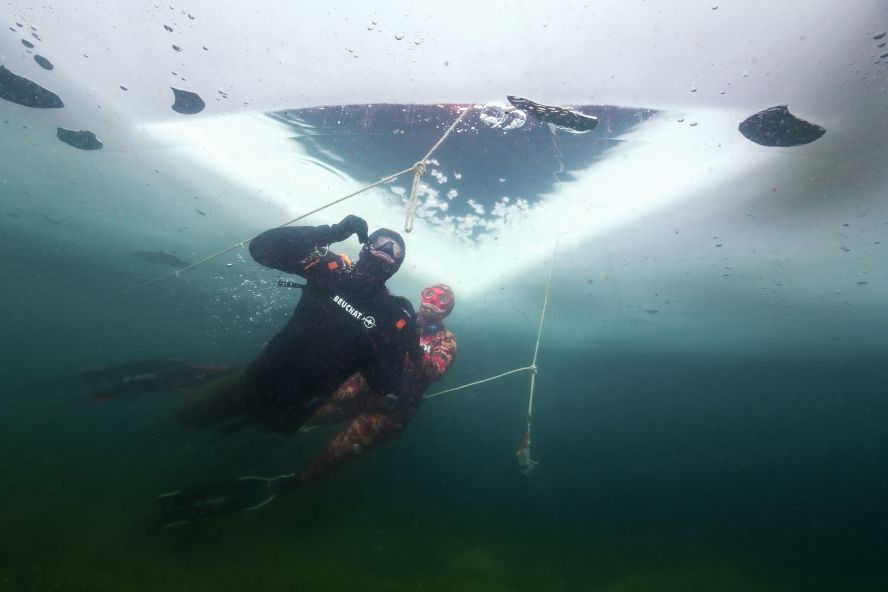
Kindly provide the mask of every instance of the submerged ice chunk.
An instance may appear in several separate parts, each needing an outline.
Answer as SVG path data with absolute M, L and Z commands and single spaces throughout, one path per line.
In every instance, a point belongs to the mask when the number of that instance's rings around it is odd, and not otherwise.
M 44 57 L 40 55 L 34 55 L 35 62 L 43 68 L 47 70 L 51 70 L 55 67 L 49 60 Z
M 200 112 L 205 108 L 205 104 L 202 98 L 197 94 L 193 92 L 170 87 L 174 91 L 175 101 L 171 108 L 177 112 L 183 114 L 195 114 Z
M 93 132 L 85 130 L 75 131 L 59 127 L 57 130 L 57 138 L 61 141 L 69 145 L 82 150 L 97 150 L 103 148 L 103 143 L 97 138 Z
M 763 146 L 776 147 L 790 147 L 803 145 L 815 141 L 824 135 L 827 130 L 823 127 L 796 117 L 789 112 L 787 105 L 779 105 L 762 110 L 741 122 L 738 128 L 741 134 L 751 141 Z
M 4 66 L 0 66 L 0 98 L 28 107 L 39 108 L 63 108 L 64 104 L 58 95 L 34 82 L 13 73 Z

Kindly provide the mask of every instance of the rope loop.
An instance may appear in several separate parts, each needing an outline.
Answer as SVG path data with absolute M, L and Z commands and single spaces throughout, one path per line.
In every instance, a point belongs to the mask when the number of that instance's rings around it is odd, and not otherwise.
M 411 169 L 414 173 L 414 177 L 411 191 L 411 195 L 407 207 L 404 229 L 408 233 L 412 231 L 414 225 L 417 207 L 418 207 L 419 188 L 422 176 L 426 174 L 427 163 L 424 159 L 415 163 Z

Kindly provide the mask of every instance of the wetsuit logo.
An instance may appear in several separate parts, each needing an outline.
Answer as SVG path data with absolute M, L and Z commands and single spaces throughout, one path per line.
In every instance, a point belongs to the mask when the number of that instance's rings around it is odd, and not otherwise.
M 356 319 L 363 322 L 365 328 L 372 329 L 377 324 L 373 316 L 366 316 L 352 306 L 344 299 L 337 295 L 334 295 L 333 299 L 334 303 L 338 305 L 347 313 Z

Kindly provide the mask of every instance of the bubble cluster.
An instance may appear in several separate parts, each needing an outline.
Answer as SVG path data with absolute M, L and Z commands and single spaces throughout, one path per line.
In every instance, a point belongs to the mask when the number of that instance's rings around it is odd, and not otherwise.
M 521 128 L 525 125 L 527 116 L 522 110 L 509 108 L 508 109 L 496 104 L 491 103 L 483 106 L 480 111 L 479 117 L 484 124 L 493 129 L 501 128 L 505 131 Z

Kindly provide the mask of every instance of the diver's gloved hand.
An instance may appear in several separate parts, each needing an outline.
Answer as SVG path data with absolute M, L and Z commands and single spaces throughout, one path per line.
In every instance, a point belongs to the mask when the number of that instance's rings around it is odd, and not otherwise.
M 288 474 L 275 477 L 268 479 L 267 482 L 268 491 L 275 496 L 279 496 L 287 493 L 295 489 L 300 485 L 299 476 L 295 474 Z
M 358 239 L 362 244 L 367 242 L 368 236 L 368 226 L 366 220 L 354 215 L 348 215 L 340 222 L 331 226 L 330 227 L 328 238 L 330 243 L 340 242 L 347 239 L 354 234 L 357 234 Z

